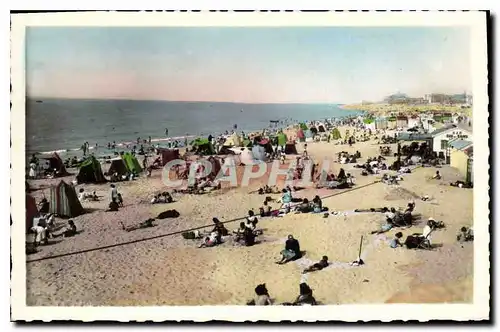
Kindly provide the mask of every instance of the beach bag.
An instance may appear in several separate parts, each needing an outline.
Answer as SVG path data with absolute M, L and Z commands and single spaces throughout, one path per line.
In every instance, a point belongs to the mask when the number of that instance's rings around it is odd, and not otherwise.
M 185 239 L 190 239 L 192 240 L 196 238 L 196 237 L 195 233 L 191 231 L 192 232 L 186 232 L 182 233 L 182 237 Z
M 414 249 L 418 247 L 420 243 L 420 239 L 416 236 L 413 236 L 411 235 L 407 237 L 404 244 L 408 249 Z
M 179 217 L 180 215 L 180 213 L 178 211 L 174 210 L 169 210 L 162 212 L 158 215 L 158 219 L 175 218 Z

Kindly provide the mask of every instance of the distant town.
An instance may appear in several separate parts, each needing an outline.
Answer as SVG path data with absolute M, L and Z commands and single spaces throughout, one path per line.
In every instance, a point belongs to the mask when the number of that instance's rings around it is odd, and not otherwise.
M 390 95 L 386 97 L 380 102 L 375 103 L 381 103 L 395 105 L 393 104 L 412 105 L 421 105 L 434 104 L 454 106 L 463 106 L 468 107 L 472 106 L 472 102 L 473 100 L 472 96 L 465 93 L 459 94 L 450 94 L 434 93 L 426 94 L 422 97 L 411 97 L 406 94 L 402 93 L 398 93 Z M 370 104 L 374 104 L 374 102 L 364 101 L 361 103 L 364 105 Z

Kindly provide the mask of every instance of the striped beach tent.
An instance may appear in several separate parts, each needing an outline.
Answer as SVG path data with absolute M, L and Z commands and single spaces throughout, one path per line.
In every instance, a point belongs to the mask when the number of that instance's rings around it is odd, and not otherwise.
M 84 213 L 84 210 L 78 198 L 74 187 L 68 184 L 62 181 L 56 186 L 50 188 L 50 205 L 49 212 L 57 215 L 61 217 L 67 217 L 72 218 L 80 215 Z
M 38 216 L 38 211 L 35 199 L 30 195 L 26 193 L 26 231 L 28 231 L 32 226 L 33 228 L 33 219 Z

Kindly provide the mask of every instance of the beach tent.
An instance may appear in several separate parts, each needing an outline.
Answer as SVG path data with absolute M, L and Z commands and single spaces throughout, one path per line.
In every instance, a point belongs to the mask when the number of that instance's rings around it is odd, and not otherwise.
M 232 151 L 230 147 L 226 146 L 222 146 L 219 151 L 218 154 L 219 155 L 234 155 L 235 153 L 236 152 Z
M 253 145 L 250 139 L 245 139 L 241 142 L 241 146 L 244 147 L 251 147 Z
M 62 160 L 59 155 L 55 152 L 52 155 L 48 156 L 41 156 L 40 159 L 43 159 L 47 161 L 50 169 L 52 170 L 56 169 L 56 175 L 61 176 L 65 176 L 69 174 L 66 170 L 66 169 Z
M 259 143 L 258 141 L 258 145 L 264 148 L 264 153 L 268 153 L 271 154 L 273 153 L 273 149 L 270 140 L 266 138 L 262 139 L 260 139 Z M 265 159 L 260 159 L 263 160 Z
M 247 148 L 240 152 L 242 153 L 239 155 L 240 159 L 240 163 L 244 165 L 254 165 L 259 163 L 259 160 L 256 160 L 251 150 Z
M 51 187 L 50 191 L 49 212 L 57 215 L 61 217 L 67 217 L 72 218 L 80 215 L 84 213 L 84 210 L 79 200 L 78 200 L 76 192 L 73 186 L 67 184 L 62 180 L 57 186 Z
M 305 140 L 305 136 L 304 131 L 302 128 L 299 128 L 297 132 L 297 137 L 299 141 L 303 142 Z
M 215 154 L 215 150 L 212 144 L 208 139 L 204 138 L 196 138 L 191 144 L 195 150 L 196 154 L 201 155 L 211 155 Z
M 294 154 L 294 155 L 298 154 L 295 143 L 287 143 L 285 146 L 285 154 Z
M 211 156 L 207 159 L 211 164 L 212 166 L 210 175 L 216 177 L 221 169 L 222 165 L 221 166 L 221 162 L 219 159 L 212 156 Z
M 159 149 L 158 149 L 161 156 L 161 165 L 164 166 L 169 162 L 176 159 L 180 159 L 179 149 L 167 149 L 161 148 Z
M 300 129 L 304 130 L 308 130 L 308 126 L 304 123 L 300 123 L 300 125 L 299 123 Z
M 331 131 L 330 136 L 331 134 L 331 139 L 336 140 L 337 140 L 342 138 L 340 132 L 338 128 L 335 128 Z
M 237 147 L 241 145 L 241 139 L 235 131 L 233 134 L 228 137 L 227 138 L 223 145 L 223 146 L 234 147 L 232 146 Z
M 106 179 L 104 177 L 101 166 L 97 159 L 93 156 L 90 156 L 80 164 L 79 172 L 76 178 L 79 183 L 99 183 L 106 182 Z
M 129 173 L 134 173 L 139 174 L 142 170 L 142 166 L 141 168 L 140 164 L 135 156 L 128 152 L 126 152 L 121 156 L 128 169 Z
M 287 136 L 282 132 L 280 132 L 277 136 L 278 141 L 278 145 L 281 146 L 285 146 L 287 141 Z
M 115 159 L 111 159 L 111 164 L 108 170 L 107 175 L 111 175 L 115 173 L 117 173 L 120 177 L 123 175 L 127 175 L 128 173 L 128 169 L 123 159 L 121 158 L 113 158 Z
M 257 144 L 252 147 L 252 153 L 255 159 L 265 161 L 266 159 L 266 152 L 264 146 L 260 145 Z
M 325 125 L 321 123 L 319 124 L 318 124 L 317 128 L 318 132 L 322 133 L 326 132 Z
M 26 231 L 28 231 L 32 226 L 33 228 L 33 219 L 38 216 L 38 211 L 35 199 L 30 195 L 26 194 Z

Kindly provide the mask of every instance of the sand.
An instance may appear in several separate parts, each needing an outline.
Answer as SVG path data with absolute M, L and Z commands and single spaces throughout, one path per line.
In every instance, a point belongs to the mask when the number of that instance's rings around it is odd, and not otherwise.
M 293 301 L 298 294 L 298 284 L 305 278 L 313 289 L 315 298 L 323 304 L 405 302 L 470 302 L 472 298 L 473 244 L 458 245 L 454 239 L 459 228 L 472 223 L 473 199 L 472 190 L 450 187 L 448 183 L 459 179 L 457 172 L 449 167 L 440 168 L 443 180 L 430 180 L 436 168 L 421 168 L 405 176 L 399 187 L 379 183 L 324 199 L 323 204 L 333 211 L 346 211 L 362 208 L 390 206 L 404 207 L 410 199 L 416 200 L 416 212 L 421 215 L 422 224 L 401 231 L 406 236 L 421 231 L 428 216 L 445 221 L 447 228 L 433 232 L 432 241 L 443 246 L 431 251 L 418 251 L 401 248 L 391 249 L 387 243 L 398 230 L 375 236 L 369 234 L 383 223 L 384 217 L 381 213 L 363 213 L 328 217 L 312 214 L 289 214 L 282 218 L 262 219 L 258 225 L 265 229 L 265 241 L 252 247 L 236 247 L 229 242 L 214 248 L 197 249 L 198 241 L 184 240 L 179 234 L 106 249 L 35 262 L 27 263 L 27 305 L 185 305 L 244 304 L 255 295 L 253 290 L 257 284 L 265 282 L 272 298 L 278 303 Z M 149 205 L 148 201 L 154 193 L 164 190 L 158 170 L 151 178 L 117 184 L 125 202 L 125 207 L 114 213 L 103 212 L 109 201 L 109 185 L 85 185 L 86 190 L 105 196 L 101 202 L 83 203 L 91 212 L 73 219 L 83 233 L 42 247 L 40 252 L 29 256 L 28 260 L 147 238 L 211 224 L 214 216 L 223 221 L 244 216 L 250 208 L 258 209 L 264 197 L 251 193 L 261 182 L 255 181 L 250 188 L 229 188 L 201 196 L 173 195 L 176 202 L 166 205 Z M 338 151 L 360 152 L 364 158 L 378 155 L 378 146 L 370 141 L 349 146 L 330 143 L 308 143 L 308 152 L 316 159 L 334 156 Z M 304 259 L 284 265 L 275 265 L 288 234 L 294 234 L 306 254 Z M 155 216 L 165 209 L 177 209 L 181 215 L 178 219 L 159 220 L 156 227 L 129 232 L 122 231 L 119 221 L 129 225 Z M 337 264 L 322 271 L 309 274 L 305 277 L 301 273 L 303 266 L 319 260 L 324 254 Z M 341 167 L 357 177 L 357 187 L 374 182 L 381 176 L 361 176 L 358 168 L 332 163 L 331 168 L 337 173 Z M 360 238 L 364 235 L 362 256 L 366 263 L 363 267 L 350 267 L 346 264 L 357 258 Z M 312 198 L 317 192 L 323 196 L 341 191 L 307 189 L 297 192 L 295 196 Z M 29 183 L 36 188 L 53 184 L 60 180 L 36 180 Z M 225 224 L 229 230 L 236 229 L 239 222 Z M 432 199 L 426 203 L 417 198 L 428 194 Z M 42 196 L 42 189 L 32 193 L 38 201 Z M 296 146 L 301 153 L 302 143 Z

